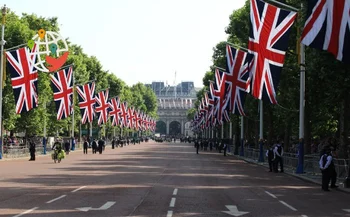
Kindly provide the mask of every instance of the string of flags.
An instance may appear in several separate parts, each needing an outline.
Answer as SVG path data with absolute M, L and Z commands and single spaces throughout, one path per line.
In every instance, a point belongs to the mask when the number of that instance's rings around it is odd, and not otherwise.
M 256 99 L 268 101 L 273 104 L 278 104 L 277 99 L 277 90 L 288 44 L 289 32 L 297 16 L 296 11 L 285 10 L 260 0 L 250 0 L 250 33 L 248 39 L 248 49 L 241 48 L 239 49 L 233 48 L 238 46 L 227 43 L 226 48 L 226 69 L 215 68 L 215 81 L 210 82 L 209 91 L 205 93 L 202 99 L 191 123 L 191 127 L 193 131 L 199 131 L 206 128 L 217 126 L 230 121 L 229 114 L 237 114 L 245 117 L 244 105 L 246 94 L 249 93 Z M 305 45 L 332 53 L 339 61 L 350 62 L 350 17 L 350 0 L 308 0 L 308 12 L 304 29 L 301 35 L 301 43 Z
M 38 106 L 38 71 L 49 73 L 53 94 L 53 98 L 56 106 L 57 116 L 57 120 L 65 119 L 73 113 L 74 103 L 74 77 L 73 66 L 69 66 L 63 67 L 69 55 L 67 43 L 62 36 L 55 32 L 40 29 L 32 39 L 28 41 L 27 46 L 16 49 L 6 51 L 7 65 L 10 73 L 12 86 L 15 99 L 16 109 L 17 114 L 30 111 Z M 109 89 L 95 93 L 95 82 L 92 81 L 85 84 L 76 86 L 76 91 L 78 94 L 78 103 L 80 110 L 82 124 L 89 123 L 97 118 L 98 125 L 106 124 L 111 117 L 112 126 L 118 126 L 135 130 L 143 131 L 148 130 L 154 131 L 156 126 L 156 120 L 152 118 L 143 112 L 136 109 L 131 106 L 127 107 L 127 102 L 120 102 L 119 97 L 115 97 L 109 98 Z

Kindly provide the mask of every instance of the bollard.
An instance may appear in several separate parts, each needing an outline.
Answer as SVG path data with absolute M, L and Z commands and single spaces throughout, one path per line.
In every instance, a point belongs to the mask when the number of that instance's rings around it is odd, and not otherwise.
M 45 137 L 43 137 L 43 154 L 46 155 L 46 144 L 47 142 Z

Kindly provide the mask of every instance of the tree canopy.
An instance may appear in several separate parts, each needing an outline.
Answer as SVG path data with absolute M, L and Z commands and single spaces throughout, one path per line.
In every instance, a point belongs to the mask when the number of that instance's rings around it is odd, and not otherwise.
M 305 141 L 306 153 L 310 153 L 312 145 L 322 144 L 332 138 L 332 145 L 338 145 L 339 150 L 339 157 L 347 157 L 350 116 L 348 110 L 350 107 L 350 97 L 348 93 L 350 89 L 350 65 L 341 62 L 335 59 L 332 54 L 312 48 L 306 47 L 306 70 L 305 113 Z M 297 143 L 299 138 L 299 104 L 300 72 L 297 53 L 298 38 L 305 22 L 306 7 L 299 11 L 298 19 L 291 30 L 288 49 L 277 92 L 278 105 L 273 105 L 268 103 L 264 103 L 264 136 L 270 144 L 274 139 L 284 140 L 286 151 L 292 144 L 290 142 Z M 249 19 L 250 7 L 249 0 L 247 0 L 243 7 L 234 11 L 230 16 L 230 21 L 224 31 L 228 34 L 228 42 L 244 47 L 247 47 L 249 35 Z M 258 101 L 249 94 L 247 94 L 245 105 L 245 109 L 246 113 L 244 134 L 246 139 L 251 143 L 257 143 L 259 133 L 258 120 Z M 208 88 L 209 80 L 214 80 L 214 65 L 226 69 L 225 48 L 225 42 L 219 42 L 213 49 L 213 65 L 208 72 L 204 74 L 203 81 L 204 89 Z M 303 0 L 285 0 L 283 2 L 299 9 Z M 230 120 L 239 120 L 233 114 Z M 200 93 L 198 96 L 198 101 L 204 96 Z M 235 135 L 239 135 L 238 128 Z
M 96 93 L 100 91 L 108 88 L 110 93 L 110 97 L 114 97 L 118 96 L 123 100 L 128 102 L 128 106 L 132 106 L 137 109 L 141 110 L 145 113 L 154 118 L 156 117 L 157 107 L 156 97 L 152 90 L 140 83 L 136 84 L 131 87 L 127 86 L 125 82 L 118 78 L 114 73 L 104 70 L 102 65 L 96 56 L 90 56 L 86 54 L 81 46 L 71 43 L 67 40 L 69 47 L 69 56 L 66 65 L 74 64 L 73 68 L 74 74 L 75 84 L 84 84 L 90 80 L 94 80 L 96 85 Z M 3 122 L 5 131 L 18 132 L 25 132 L 30 135 L 43 135 L 44 122 L 46 124 L 48 135 L 56 135 L 57 132 L 67 135 L 69 134 L 72 120 L 71 117 L 61 120 L 56 119 L 57 115 L 53 98 L 53 94 L 48 73 L 39 72 L 38 85 L 39 106 L 30 111 L 17 116 L 15 109 L 14 97 L 9 73 L 6 76 L 6 80 L 3 92 Z M 34 14 L 22 14 L 22 16 L 18 16 L 14 13 L 10 11 L 6 16 L 5 37 L 6 42 L 5 49 L 25 44 L 34 36 L 39 29 L 44 28 L 42 29 L 59 32 L 59 27 L 58 18 L 54 17 L 48 18 L 38 16 Z M 75 94 L 75 132 L 78 132 L 79 124 L 81 119 L 78 105 L 77 94 Z M 94 125 L 98 125 L 95 120 Z

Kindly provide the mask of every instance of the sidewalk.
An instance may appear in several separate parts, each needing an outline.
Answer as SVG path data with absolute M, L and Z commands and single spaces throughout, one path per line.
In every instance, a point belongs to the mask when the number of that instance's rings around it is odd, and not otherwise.
M 297 174 L 295 173 L 295 169 L 287 167 L 284 168 L 284 173 L 288 175 L 292 176 L 305 181 L 313 183 L 319 185 L 321 185 L 321 179 L 322 179 L 321 175 L 308 173 L 301 174 Z M 228 155 L 230 155 L 239 159 L 243 160 L 248 163 L 252 163 L 264 167 L 268 168 L 268 163 L 266 162 L 259 162 L 256 160 L 251 159 L 239 156 L 240 155 L 233 155 L 232 153 L 228 153 Z M 338 190 L 346 193 L 350 193 L 350 188 L 344 188 L 343 181 L 344 180 L 337 180 L 337 185 L 340 187 L 336 189 Z

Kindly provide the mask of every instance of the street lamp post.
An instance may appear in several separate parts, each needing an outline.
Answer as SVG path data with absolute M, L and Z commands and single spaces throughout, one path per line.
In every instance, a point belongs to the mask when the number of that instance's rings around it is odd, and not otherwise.
M 0 91 L 0 145 L 1 149 L 0 158 L 1 160 L 3 156 L 3 141 L 2 124 L 3 126 L 2 117 L 2 94 L 3 86 L 2 88 L 3 82 L 3 70 L 4 62 L 3 64 L 4 58 L 4 46 L 6 42 L 4 39 L 5 21 L 6 16 L 7 12 L 7 8 L 5 4 L 1 9 L 2 13 L 2 32 L 0 44 L 1 46 L 1 51 L 0 60 L 1 58 L 0 67 L 0 86 L 1 84 Z

